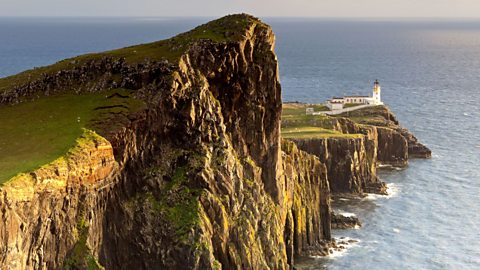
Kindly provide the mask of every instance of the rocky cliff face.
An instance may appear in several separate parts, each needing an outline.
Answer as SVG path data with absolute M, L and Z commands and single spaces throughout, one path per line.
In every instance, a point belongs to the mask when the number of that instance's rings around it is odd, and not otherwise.
M 300 133 L 299 139 L 289 134 L 290 139 L 296 143 L 300 149 L 318 157 L 322 163 L 326 165 L 328 178 L 332 193 L 351 193 L 355 194 L 372 193 L 387 194 L 386 185 L 377 178 L 376 174 L 378 165 L 389 165 L 401 167 L 408 165 L 408 159 L 413 157 L 422 158 L 427 158 L 431 156 L 430 150 L 419 142 L 408 130 L 400 126 L 399 122 L 390 110 L 384 106 L 378 106 L 372 108 L 362 109 L 337 117 L 318 117 L 307 120 L 289 116 L 281 123 L 284 128 L 295 127 L 300 124 L 332 130 L 338 133 L 308 138 L 303 138 Z
M 322 163 L 326 165 L 331 191 L 335 193 L 353 193 L 360 194 L 368 190 L 377 183 L 380 183 L 376 175 L 376 163 L 377 149 L 375 146 L 375 141 L 367 141 L 367 137 L 347 138 L 333 138 L 301 139 L 292 140 L 297 144 L 299 148 L 318 157 Z M 374 145 L 371 147 L 367 146 L 368 142 Z
M 288 215 L 285 228 L 285 239 L 287 247 L 287 254 L 290 262 L 293 255 L 328 255 L 328 245 L 331 240 L 331 225 L 330 192 L 326 166 L 316 157 L 298 149 L 297 145 L 285 139 L 282 145 L 283 153 L 283 166 L 285 175 L 288 185 L 288 189 L 293 191 L 288 198 Z
M 136 96 L 147 103 L 147 108 L 133 115 L 120 114 L 106 122 L 94 123 L 104 138 L 88 132 L 67 157 L 9 182 L 1 187 L 0 249 L 0 268 L 14 269 L 120 269 L 287 269 L 293 266 L 294 254 L 325 254 L 325 247 L 331 242 L 329 191 L 326 168 L 319 159 L 297 149 L 293 144 L 286 142 L 282 153 L 280 137 L 281 96 L 276 57 L 274 53 L 274 36 L 270 28 L 255 18 L 245 15 L 227 16 L 204 27 L 204 33 L 214 26 L 223 34 L 221 41 L 195 39 L 177 46 L 184 49 L 176 61 L 144 61 L 134 64 L 121 57 L 109 56 L 80 63 L 70 62 L 73 67 L 45 74 L 27 83 L 19 83 L 1 95 L 1 103 L 13 103 L 34 99 L 39 95 L 51 95 L 72 87 L 77 92 L 99 91 L 120 86 L 136 91 Z M 231 24 L 243 26 L 233 33 L 228 29 Z M 104 127 L 113 122 L 122 124 L 110 129 Z
M 408 158 L 431 158 L 431 152 L 426 146 L 419 142 L 417 138 L 407 129 L 402 127 L 394 114 L 393 114 L 387 106 L 377 106 L 377 107 L 354 111 L 348 115 L 354 119 L 363 126 L 367 125 L 377 129 L 379 150 L 378 160 L 382 163 L 397 166 L 405 166 L 408 162 Z M 342 115 L 344 118 L 346 115 Z
M 385 127 L 376 127 L 378 134 L 378 143 L 380 147 L 378 149 L 378 161 L 383 164 L 386 164 L 401 167 L 408 165 L 408 143 L 407 139 L 398 132 L 393 129 Z
M 85 131 L 84 135 L 77 141 L 77 145 L 64 157 L 29 174 L 22 174 L 16 177 L 1 187 L 0 207 L 1 211 L 0 236 L 1 245 L 0 254 L 1 261 L 0 265 L 2 269 L 52 269 L 61 268 L 68 253 L 72 253 L 75 245 L 88 235 L 82 235 L 82 230 L 88 226 L 94 227 L 100 223 L 105 212 L 105 204 L 106 196 L 112 189 L 115 184 L 118 171 L 118 165 L 113 156 L 113 150 L 111 144 L 103 138 L 90 131 Z M 90 260 L 93 265 L 97 262 L 85 245 L 84 254 L 80 254 L 82 262 L 78 265 L 84 265 L 83 260 Z M 101 234 L 92 230 L 90 240 Z

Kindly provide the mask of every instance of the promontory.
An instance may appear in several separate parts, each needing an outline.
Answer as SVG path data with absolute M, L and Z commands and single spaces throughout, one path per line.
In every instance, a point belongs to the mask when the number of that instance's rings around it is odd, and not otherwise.
M 375 175 L 379 164 L 405 166 L 411 156 L 429 157 L 430 153 L 412 134 L 402 127 L 387 107 L 379 106 L 357 111 L 346 116 L 305 116 L 305 104 L 288 104 L 282 105 L 277 58 L 274 51 L 275 37 L 270 27 L 253 16 L 241 14 L 227 16 L 166 40 L 67 59 L 46 67 L 37 68 L 0 80 L 0 269 L 292 269 L 298 255 L 326 255 L 334 244 L 331 234 L 332 222 L 331 196 L 340 192 L 361 196 L 365 193 L 386 193 L 385 184 Z

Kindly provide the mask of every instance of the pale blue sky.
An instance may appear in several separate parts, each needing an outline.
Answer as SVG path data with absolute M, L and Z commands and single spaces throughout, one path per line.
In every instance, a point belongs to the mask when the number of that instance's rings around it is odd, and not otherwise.
M 284 16 L 295 17 L 364 17 L 368 18 L 381 17 L 427 17 L 450 18 L 480 18 L 480 0 L 202 0 L 112 0 L 0 0 L 0 16 L 149 16 L 220 16 L 231 13 L 247 12 L 262 17 Z

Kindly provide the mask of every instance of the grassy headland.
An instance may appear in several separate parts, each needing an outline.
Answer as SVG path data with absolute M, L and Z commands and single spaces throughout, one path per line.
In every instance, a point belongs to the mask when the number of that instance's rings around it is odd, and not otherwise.
M 82 135 L 84 128 L 88 128 L 104 134 L 110 126 L 98 127 L 93 122 L 105 120 L 115 113 L 131 112 L 142 108 L 143 102 L 130 97 L 130 91 L 118 89 L 94 94 L 88 94 L 80 95 L 68 94 L 50 97 L 42 97 L 38 100 L 12 105 L 0 105 L 0 125 L 1 129 L 0 144 L 0 184 L 6 181 L 18 173 L 30 171 L 40 166 L 48 163 L 65 154 L 75 143 L 76 139 Z
M 82 128 L 88 128 L 96 131 L 101 134 L 122 124 L 113 120 L 107 121 L 119 114 L 127 114 L 143 106 L 143 103 L 130 97 L 130 92 L 126 90 L 115 90 L 118 95 L 111 92 L 78 95 L 67 89 L 56 89 L 63 94 L 46 97 L 41 97 L 32 102 L 22 98 L 23 103 L 16 105 L 0 105 L 0 184 L 6 181 L 18 173 L 27 172 L 46 164 L 65 154 L 74 145 L 75 141 L 82 133 Z M 168 61 L 175 64 L 194 42 L 201 40 L 209 40 L 215 42 L 226 42 L 239 40 L 246 35 L 246 31 L 251 26 L 262 23 L 257 19 L 246 15 L 231 15 L 200 26 L 190 31 L 165 40 L 103 52 L 83 55 L 61 61 L 49 66 L 32 69 L 15 75 L 0 79 L 0 93 L 6 93 L 18 87 L 56 73 L 81 67 L 90 62 L 105 57 L 116 59 L 123 59 L 127 64 L 134 65 L 148 61 Z M 98 125 L 103 120 L 104 124 Z

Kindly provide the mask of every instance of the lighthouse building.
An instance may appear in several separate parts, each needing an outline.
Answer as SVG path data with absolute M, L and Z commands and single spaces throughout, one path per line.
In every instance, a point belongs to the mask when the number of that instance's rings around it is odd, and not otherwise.
M 374 83 L 372 96 L 351 96 L 339 97 L 335 97 L 327 101 L 327 106 L 332 110 L 339 110 L 343 109 L 346 104 L 370 105 L 383 105 L 383 102 L 381 100 L 381 88 L 377 79 Z

